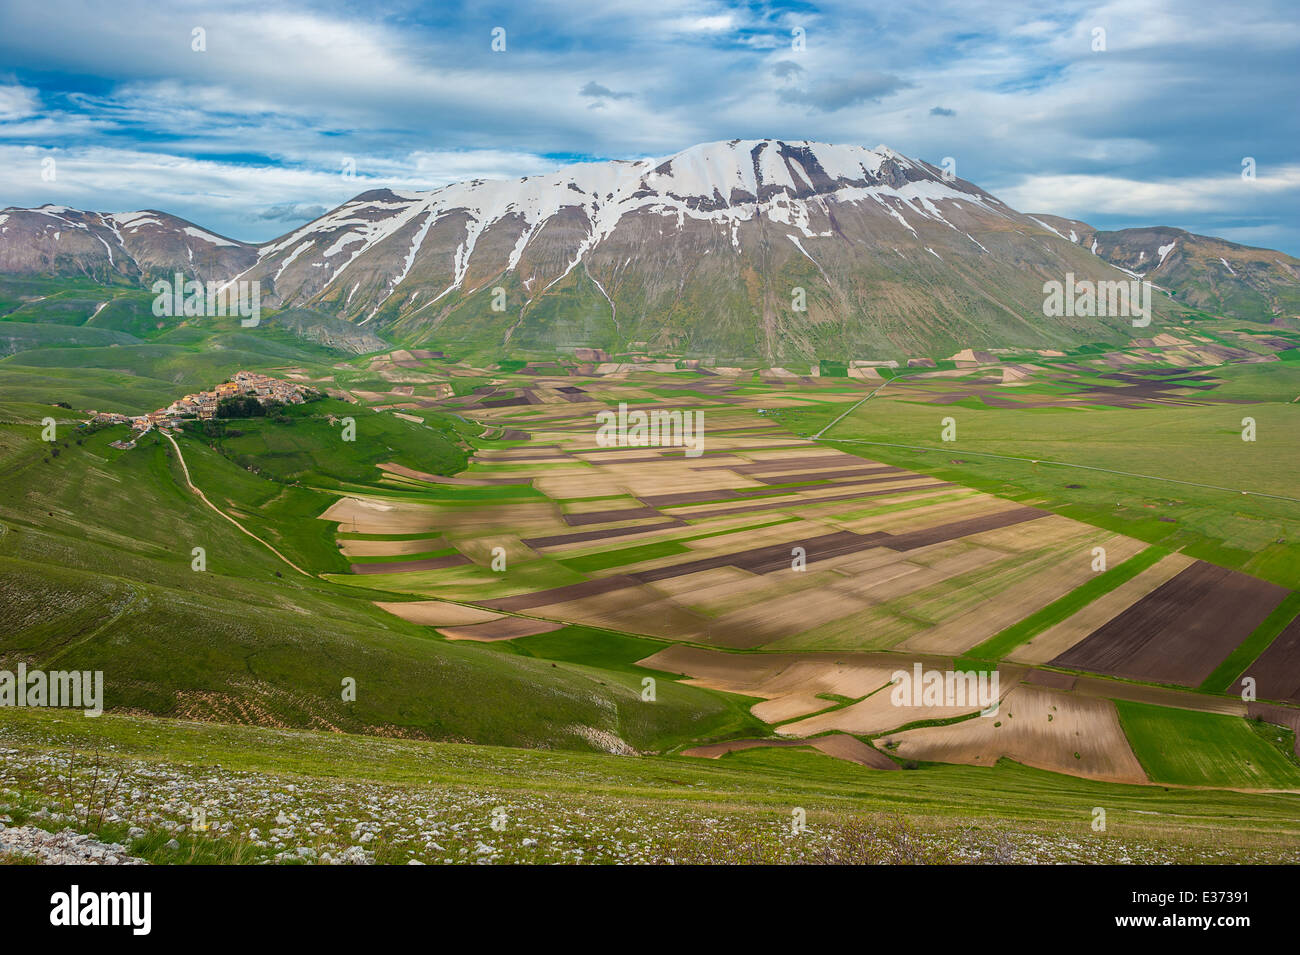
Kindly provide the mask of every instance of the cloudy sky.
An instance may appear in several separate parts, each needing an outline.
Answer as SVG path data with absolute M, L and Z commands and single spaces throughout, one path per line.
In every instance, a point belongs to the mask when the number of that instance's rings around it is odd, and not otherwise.
M 105 211 L 158 207 L 242 240 L 269 239 L 370 187 L 433 188 L 459 179 L 527 176 L 578 161 L 667 155 L 694 143 L 733 138 L 774 138 L 886 145 L 934 164 L 952 156 L 958 173 L 1023 211 L 1071 215 L 1106 229 L 1161 223 L 1300 254 L 1300 15 L 1293 0 L 1248 0 L 1231 6 L 1199 0 L 1027 3 L 719 2 L 708 0 L 532 0 L 527 3 L 249 2 L 157 4 L 156 0 L 5 0 L 0 3 L 0 206 L 53 203 Z M 1245 159 L 1253 159 L 1254 179 L 1241 175 Z

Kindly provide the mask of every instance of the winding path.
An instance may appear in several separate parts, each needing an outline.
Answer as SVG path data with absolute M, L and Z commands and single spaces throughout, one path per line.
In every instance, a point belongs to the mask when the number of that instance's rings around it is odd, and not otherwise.
M 261 544 L 273 553 L 283 562 L 305 577 L 313 576 L 291 561 L 272 545 L 268 542 L 250 531 L 245 526 L 217 507 L 207 498 L 203 491 L 194 484 L 179 445 L 169 433 L 161 431 L 159 432 L 171 443 L 176 452 L 188 486 L 202 501 L 205 505 L 231 523 L 243 533 Z

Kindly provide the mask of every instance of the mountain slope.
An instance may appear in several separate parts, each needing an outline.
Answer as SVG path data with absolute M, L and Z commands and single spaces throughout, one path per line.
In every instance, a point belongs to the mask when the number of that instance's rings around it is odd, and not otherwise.
M 1137 274 L 1173 293 L 1176 299 L 1192 307 L 1226 316 L 1265 322 L 1300 313 L 1300 260 L 1273 250 L 1251 247 L 1170 227 L 1133 228 L 1115 231 L 1100 231 L 1083 222 L 1046 215 L 1035 216 L 1061 233 L 1121 269 Z

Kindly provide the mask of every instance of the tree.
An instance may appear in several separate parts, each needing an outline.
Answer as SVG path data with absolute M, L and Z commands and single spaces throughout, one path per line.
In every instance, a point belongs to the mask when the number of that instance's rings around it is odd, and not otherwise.
M 266 415 L 266 409 L 256 398 L 249 396 L 236 396 L 219 400 L 215 416 L 224 419 L 259 417 Z

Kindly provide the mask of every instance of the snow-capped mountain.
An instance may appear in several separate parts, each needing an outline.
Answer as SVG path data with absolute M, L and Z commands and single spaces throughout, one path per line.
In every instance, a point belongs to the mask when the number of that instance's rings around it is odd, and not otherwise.
M 1236 317 L 1264 321 L 1300 314 L 1300 260 L 1276 251 L 1252 247 L 1168 227 L 1134 228 L 1103 232 L 1083 222 L 1039 214 L 1040 221 L 1124 271 L 1172 292 L 1177 300 L 1193 308 Z
M 1113 337 L 1124 322 L 1044 320 L 1041 285 L 1068 272 L 1117 279 L 1124 276 L 976 186 L 888 149 L 801 142 L 735 140 L 695 146 L 663 159 L 585 164 L 510 182 L 474 180 L 426 193 L 372 190 L 261 249 L 258 263 L 240 277 L 262 281 L 265 300 L 322 309 L 414 341 L 427 339 L 482 347 L 649 344 L 655 347 L 714 354 L 811 355 L 896 347 L 967 347 L 973 344 L 1056 344 Z
M 106 215 L 48 208 L 0 212 L 0 271 L 68 270 L 149 276 L 177 269 L 204 279 L 260 281 L 264 304 L 322 311 L 408 342 L 434 341 L 481 350 L 588 345 L 621 348 L 643 341 L 653 348 L 720 355 L 837 356 L 903 349 L 935 350 L 1004 345 L 1050 346 L 1116 339 L 1130 333 L 1126 318 L 1044 317 L 1043 283 L 1065 278 L 1129 280 L 1080 237 L 1085 224 L 1018 213 L 979 187 L 889 149 L 773 140 L 735 140 L 694 146 L 666 158 L 573 165 L 552 174 L 507 181 L 472 180 L 429 192 L 368 191 L 277 240 L 255 247 L 213 235 L 179 219 L 154 212 Z
M 118 213 L 85 212 L 55 205 L 45 205 L 35 209 L 0 209 L 0 273 L 30 273 L 81 274 L 103 281 L 119 278 L 144 280 L 178 271 L 201 278 L 225 278 L 249 267 L 257 261 L 257 247 L 217 235 L 177 217 L 153 210 Z
M 707 250 L 739 255 L 774 238 L 789 240 L 791 252 L 815 262 L 802 240 L 837 238 L 834 206 L 870 203 L 905 235 L 919 236 L 908 217 L 948 224 L 935 202 L 960 200 L 998 215 L 1014 214 L 999 201 L 962 181 L 945 182 L 938 171 L 887 149 L 769 141 L 724 141 L 697 146 L 661 160 L 582 164 L 554 174 L 511 181 L 474 180 L 426 193 L 368 192 L 264 248 L 254 275 L 271 280 L 281 300 L 301 302 L 343 296 L 340 309 L 360 321 L 370 321 L 385 304 L 417 304 L 425 312 L 454 292 L 470 295 L 491 278 L 513 272 L 524 287 L 524 300 L 535 299 L 583 264 L 595 264 L 622 228 L 670 241 L 692 233 L 713 238 Z M 967 236 L 971 251 L 980 251 L 979 243 Z

